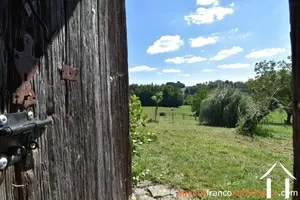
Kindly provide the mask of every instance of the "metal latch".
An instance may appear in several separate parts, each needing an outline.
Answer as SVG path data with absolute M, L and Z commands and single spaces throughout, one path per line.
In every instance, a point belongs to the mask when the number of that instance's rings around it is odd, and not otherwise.
M 0 115 L 0 169 L 3 169 L 16 163 L 20 161 L 28 155 L 31 151 L 31 150 L 35 149 L 39 146 L 35 141 L 40 134 L 39 132 L 40 128 L 46 128 L 47 125 L 52 124 L 52 118 L 50 117 L 44 120 L 35 119 L 32 111 L 27 112 L 23 112 L 11 113 L 4 115 Z

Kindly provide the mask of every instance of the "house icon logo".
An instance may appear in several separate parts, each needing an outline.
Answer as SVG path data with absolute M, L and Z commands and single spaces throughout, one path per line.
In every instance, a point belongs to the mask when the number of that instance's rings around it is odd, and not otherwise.
M 285 178 L 285 197 L 287 200 L 290 196 L 290 179 L 296 180 L 296 179 L 280 162 L 276 162 L 260 179 L 261 180 L 268 176 L 270 174 L 277 164 L 279 164 L 284 171 L 288 176 L 289 177 Z M 266 181 L 266 195 L 267 199 L 270 199 L 271 197 L 271 192 L 272 194 L 271 187 L 271 178 L 267 178 Z

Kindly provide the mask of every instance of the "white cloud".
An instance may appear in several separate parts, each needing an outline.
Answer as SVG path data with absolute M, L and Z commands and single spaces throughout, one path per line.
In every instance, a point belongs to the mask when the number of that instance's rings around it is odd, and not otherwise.
M 189 74 L 178 74 L 182 76 L 188 77 L 191 75 Z
M 234 11 L 232 7 L 226 7 L 217 6 L 208 8 L 201 7 L 197 8 L 196 12 L 194 12 L 188 15 L 184 16 L 184 18 L 187 22 L 189 24 L 207 24 L 212 23 L 216 21 L 219 21 L 225 18 L 225 16 L 230 15 L 234 13 Z
M 189 41 L 190 46 L 195 48 L 196 47 L 200 47 L 208 45 L 217 43 L 219 41 L 220 37 L 216 36 L 212 36 L 204 37 L 200 36 L 196 38 L 190 38 Z
M 252 33 L 248 32 L 249 33 L 245 33 L 237 35 L 236 39 L 237 38 L 240 39 L 244 39 L 252 35 Z
M 203 69 L 202 72 L 213 72 L 215 70 L 209 69 Z
M 247 68 L 251 66 L 250 64 L 234 63 L 236 64 L 229 64 L 219 65 L 218 68 L 227 69 L 234 69 Z
M 147 50 L 147 53 L 151 55 L 156 54 L 170 52 L 178 50 L 180 47 L 184 45 L 184 41 L 181 39 L 179 35 L 173 35 L 175 36 L 169 35 L 164 35 L 166 36 L 162 36 L 159 40 L 155 41 L 153 45 L 149 46 Z
M 219 0 L 197 0 L 196 5 L 205 6 L 213 5 L 214 6 L 218 6 L 219 4 Z
M 243 40 L 251 36 L 253 34 L 249 32 L 247 33 L 243 33 L 230 36 L 227 37 L 227 39 L 234 40 Z
M 252 34 L 253 33 L 249 32 L 244 33 L 240 32 L 239 28 L 233 28 L 235 29 L 231 29 L 225 32 L 219 32 L 211 34 L 213 36 L 222 36 L 218 38 L 221 40 L 229 39 L 233 40 L 237 40 L 235 39 L 241 40 L 246 39 L 248 37 L 252 35 Z
M 252 52 L 245 56 L 245 58 L 262 58 L 269 57 L 277 55 L 286 51 L 286 49 L 284 48 L 267 48 L 265 49 L 256 51 L 252 51 Z
M 237 28 L 235 28 L 228 31 L 230 33 L 235 33 L 239 31 L 239 29 Z
M 206 58 L 203 58 L 199 56 L 189 55 L 185 55 L 187 56 L 179 57 L 169 58 L 165 59 L 165 62 L 168 63 L 180 64 L 187 63 L 194 63 L 201 62 L 206 60 Z
M 149 71 L 153 71 L 157 69 L 158 68 L 152 68 L 145 65 L 141 65 L 143 66 L 137 66 L 130 68 L 129 67 L 129 72 L 136 72 Z
M 233 47 L 229 49 L 225 49 L 218 52 L 216 56 L 213 57 L 209 60 L 222 60 L 233 55 L 235 55 L 239 53 L 243 52 L 243 48 L 242 48 L 238 46 L 233 46 Z
M 235 3 L 233 1 L 230 5 L 229 3 L 229 6 L 234 7 Z
M 162 75 L 162 73 L 160 72 L 156 73 L 159 75 Z
M 178 69 L 165 69 L 161 71 L 164 73 L 178 73 L 182 72 Z
M 188 40 L 191 47 L 195 48 L 204 46 L 209 45 L 215 44 L 220 41 L 223 40 L 227 39 L 236 40 L 242 40 L 252 35 L 250 32 L 244 33 L 240 33 L 239 29 L 237 28 L 233 28 L 235 29 L 231 29 L 225 32 L 219 32 L 213 33 L 208 36 L 200 36 L 195 38 L 191 38 Z M 202 51 L 203 53 L 203 50 Z

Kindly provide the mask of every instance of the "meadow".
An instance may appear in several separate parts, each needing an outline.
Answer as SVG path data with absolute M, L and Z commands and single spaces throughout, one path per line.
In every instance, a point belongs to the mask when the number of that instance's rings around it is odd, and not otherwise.
M 236 129 L 211 127 L 200 125 L 191 114 L 189 106 L 182 106 L 173 110 L 172 112 L 170 108 L 159 107 L 159 112 L 164 112 L 168 115 L 165 117 L 158 117 L 158 122 L 147 123 L 147 130 L 157 133 L 157 141 L 144 145 L 141 151 L 141 156 L 134 158 L 138 161 L 139 170 L 150 170 L 145 179 L 160 183 L 168 184 L 175 187 L 185 190 L 194 191 L 212 190 L 233 191 L 260 191 L 264 192 L 266 189 L 266 179 L 260 180 L 260 177 L 264 175 L 270 167 L 279 161 L 291 172 L 293 171 L 292 126 L 284 125 L 283 121 L 286 114 L 278 111 L 273 112 L 259 125 L 260 135 L 252 138 L 247 136 L 243 136 L 235 132 Z M 279 192 L 284 190 L 284 180 L 287 176 L 278 164 L 271 173 L 272 183 L 272 192 Z M 143 107 L 148 117 L 154 119 L 154 107 Z M 248 197 L 230 197 L 230 199 L 266 199 L 266 197 L 250 196 Z M 205 197 L 202 199 L 228 199 L 228 197 Z M 282 197 L 275 197 L 274 199 L 285 199 Z

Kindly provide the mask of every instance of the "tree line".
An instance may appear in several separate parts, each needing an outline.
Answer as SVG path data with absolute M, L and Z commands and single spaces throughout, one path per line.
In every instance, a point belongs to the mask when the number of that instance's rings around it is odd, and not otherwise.
M 170 84 L 160 84 L 162 85 L 154 84 L 148 84 L 142 85 L 136 84 L 132 84 L 129 86 L 130 92 L 131 94 L 135 94 L 140 99 L 142 106 L 155 106 L 157 105 L 156 100 L 152 98 L 152 97 L 158 93 L 162 92 L 162 99 L 159 103 L 159 106 L 168 107 L 178 107 L 182 105 L 183 105 L 184 99 L 183 93 L 180 84 L 179 86 L 174 83 L 174 85 L 169 83 Z
M 236 82 L 219 80 L 202 83 L 197 84 L 193 86 L 187 87 L 182 83 L 178 81 L 159 85 L 155 84 L 140 85 L 136 84 L 129 85 L 131 92 L 138 96 L 143 106 L 151 106 L 178 107 L 185 104 L 191 106 L 191 110 L 197 116 L 201 116 L 201 120 L 213 122 L 211 125 L 215 125 L 215 121 L 223 126 L 227 126 L 226 123 L 232 126 L 237 126 L 237 122 L 241 123 L 241 118 L 245 121 L 241 129 L 250 133 L 261 120 L 272 111 L 276 109 L 282 109 L 286 114 L 286 119 L 283 121 L 287 124 L 292 124 L 292 88 L 291 84 L 292 80 L 291 71 L 291 56 L 284 60 L 276 62 L 272 60 L 268 61 L 266 60 L 256 63 L 254 67 L 255 77 L 245 82 Z M 243 116 L 241 117 L 241 112 L 245 112 Z M 229 118 L 233 120 L 230 123 L 228 120 Z M 215 117 L 221 117 L 224 113 L 223 117 L 219 119 Z M 216 110 L 222 112 L 217 114 Z M 245 105 L 248 104 L 252 106 Z M 210 114 L 215 113 L 215 115 Z
M 192 109 L 193 112 L 199 107 L 194 105 L 198 103 L 196 103 L 199 99 L 194 97 L 199 96 L 199 93 L 205 92 L 207 89 L 209 90 L 217 88 L 227 87 L 231 87 L 238 88 L 242 91 L 247 91 L 247 85 L 242 82 L 237 82 L 217 80 L 213 81 L 202 83 L 197 84 L 193 86 L 185 87 L 185 84 L 179 81 L 175 82 L 168 82 L 165 84 L 132 84 L 129 86 L 130 94 L 135 94 L 140 99 L 142 106 L 157 106 L 157 101 L 152 98 L 154 96 L 158 93 L 162 92 L 162 99 L 159 103 L 159 106 L 166 107 L 178 107 L 184 105 L 191 105 L 195 109 Z

